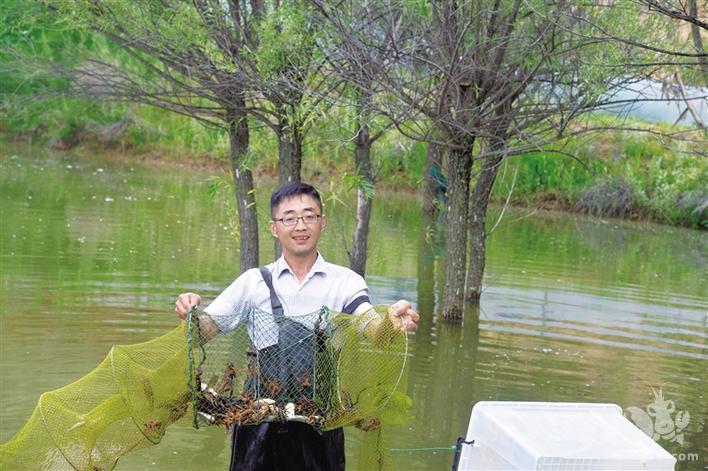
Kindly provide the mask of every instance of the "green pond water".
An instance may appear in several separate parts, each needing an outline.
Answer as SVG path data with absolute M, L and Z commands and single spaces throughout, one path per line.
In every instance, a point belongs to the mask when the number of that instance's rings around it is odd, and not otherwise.
M 401 298 L 412 300 L 422 315 L 418 332 L 410 337 L 409 394 L 414 401 L 412 421 L 391 431 L 387 457 L 395 469 L 449 469 L 454 456 L 449 449 L 466 430 L 472 406 L 479 400 L 603 402 L 644 409 L 654 401 L 653 388 L 675 403 L 672 421 L 681 410 L 690 413 L 690 423 L 682 430 L 684 445 L 662 436 L 659 443 L 680 458 L 677 469 L 703 469 L 707 462 L 708 377 L 708 236 L 705 232 L 547 212 L 509 211 L 489 240 L 485 291 L 479 307 L 468 306 L 464 324 L 450 325 L 439 320 L 444 250 L 434 246 L 435 234 L 421 227 L 420 205 L 416 195 L 383 192 L 375 202 L 367 274 L 373 300 L 386 304 Z M 104 358 L 113 344 L 131 344 L 154 338 L 176 326 L 173 304 L 176 294 L 190 290 L 212 299 L 237 276 L 239 252 L 229 225 L 230 195 L 213 198 L 208 195 L 209 171 L 170 167 L 46 154 L 34 149 L 12 149 L 0 153 L 0 281 L 0 441 L 7 441 L 29 417 L 41 393 L 64 386 L 89 372 Z M 186 421 L 170 427 L 161 445 L 129 454 L 118 462 L 117 470 L 226 469 L 230 457 L 229 439 L 220 427 L 193 430 Z M 329 225 L 319 248 L 327 260 L 347 265 L 346 252 L 353 223 L 353 198 L 349 204 L 326 202 Z M 271 237 L 266 233 L 267 199 L 275 183 L 267 182 L 256 189 L 262 224 L 261 263 L 270 262 L 273 252 Z M 362 451 L 363 431 L 347 430 L 347 460 L 353 470 Z

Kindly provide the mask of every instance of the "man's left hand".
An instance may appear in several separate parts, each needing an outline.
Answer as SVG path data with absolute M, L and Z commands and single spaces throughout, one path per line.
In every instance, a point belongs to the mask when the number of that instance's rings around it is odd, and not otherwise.
M 389 312 L 393 322 L 396 327 L 405 329 L 407 331 L 411 332 L 417 330 L 417 324 L 420 318 L 419 314 L 414 310 L 409 302 L 405 300 L 400 300 L 390 306 Z

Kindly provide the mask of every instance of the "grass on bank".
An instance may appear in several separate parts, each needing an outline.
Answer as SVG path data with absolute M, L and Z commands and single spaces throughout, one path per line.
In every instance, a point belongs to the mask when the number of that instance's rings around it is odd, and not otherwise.
M 676 151 L 682 143 L 671 143 L 658 134 L 624 131 L 606 132 L 576 139 L 566 144 L 562 150 L 574 159 L 550 149 L 509 159 L 500 172 L 493 191 L 493 198 L 498 201 L 504 200 L 513 189 L 511 202 L 517 205 L 542 207 L 577 211 L 600 216 L 640 219 L 648 219 L 667 224 L 708 229 L 708 160 L 690 153 Z M 633 128 L 648 127 L 647 123 L 638 122 L 633 124 Z

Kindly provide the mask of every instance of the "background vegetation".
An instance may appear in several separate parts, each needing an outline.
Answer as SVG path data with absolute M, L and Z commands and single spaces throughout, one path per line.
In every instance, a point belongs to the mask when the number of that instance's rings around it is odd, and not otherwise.
M 492 196 L 499 203 L 509 200 L 512 205 L 587 212 L 598 215 L 652 220 L 663 223 L 704 229 L 708 228 L 705 200 L 708 195 L 708 161 L 704 158 L 680 152 L 657 136 L 645 133 L 607 131 L 587 138 L 576 139 L 546 151 L 517 156 L 506 162 L 495 184 Z M 86 100 L 49 96 L 39 102 L 17 95 L 3 101 L 1 127 L 3 141 L 26 141 L 60 150 L 82 145 L 94 151 L 117 150 L 131 158 L 171 160 L 201 165 L 207 156 L 213 164 L 228 166 L 228 139 L 223 131 L 206 127 L 190 118 L 142 105 L 115 103 L 99 104 Z M 375 144 L 380 183 L 385 186 L 416 191 L 422 184 L 426 151 L 425 144 L 413 142 L 393 131 L 385 135 Z M 331 136 L 342 129 L 330 128 L 325 124 L 312 130 L 305 144 L 307 159 L 302 163 L 305 179 L 322 179 L 329 175 L 353 174 L 350 149 Z M 255 127 L 251 145 L 257 171 L 277 175 L 278 141 L 266 129 Z M 629 192 L 624 207 L 612 210 L 612 201 L 618 197 L 618 186 Z M 331 123 L 340 122 L 330 111 Z M 603 191 L 608 181 L 616 183 Z
M 668 141 L 657 134 L 626 131 L 604 131 L 557 144 L 542 152 L 531 153 L 506 160 L 493 189 L 492 200 L 517 205 L 579 211 L 598 215 L 650 219 L 663 223 L 708 229 L 708 160 L 691 154 L 695 147 Z M 95 150 L 110 149 L 138 159 L 153 158 L 201 163 L 207 157 L 212 163 L 228 165 L 228 136 L 223 130 L 204 126 L 194 119 L 145 105 L 108 102 L 68 97 L 54 92 L 66 85 L 63 80 L 52 75 L 35 73 L 29 63 L 20 65 L 6 47 L 0 53 L 0 130 L 4 141 L 25 141 L 63 151 L 80 145 Z M 40 3 L 15 1 L 0 13 L 3 27 L 0 37 L 2 44 L 11 44 L 14 51 L 30 51 L 37 60 L 52 60 L 70 64 L 81 63 L 81 51 L 129 63 L 132 59 L 98 33 L 80 32 L 61 22 L 56 22 Z M 346 109 L 332 108 L 312 128 L 304 142 L 303 178 L 328 179 L 332 175 L 353 174 L 350 112 Z M 422 186 L 427 147 L 391 130 L 374 143 L 373 158 L 380 185 L 415 190 Z M 278 139 L 261 123 L 251 119 L 251 162 L 255 171 L 277 174 L 278 156 Z M 627 127 L 644 127 L 669 132 L 677 130 L 668 125 L 628 122 Z M 688 75 L 690 80 L 700 80 L 700 75 Z M 596 115 L 598 123 L 606 117 Z

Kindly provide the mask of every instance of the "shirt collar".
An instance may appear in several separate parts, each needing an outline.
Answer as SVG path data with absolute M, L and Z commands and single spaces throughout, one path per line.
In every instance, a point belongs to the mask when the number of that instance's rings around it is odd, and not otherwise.
M 317 273 L 321 273 L 327 276 L 327 266 L 326 262 L 321 254 L 317 252 L 318 256 L 307 277 L 309 278 Z M 276 277 L 279 277 L 283 272 L 288 271 L 292 274 L 293 273 L 283 255 L 276 261 L 276 269 L 275 271 Z

